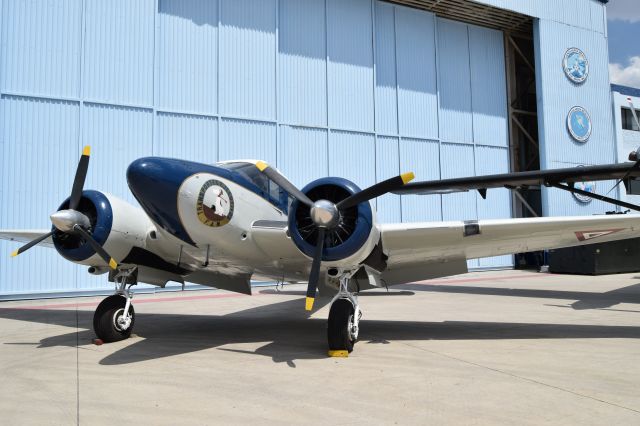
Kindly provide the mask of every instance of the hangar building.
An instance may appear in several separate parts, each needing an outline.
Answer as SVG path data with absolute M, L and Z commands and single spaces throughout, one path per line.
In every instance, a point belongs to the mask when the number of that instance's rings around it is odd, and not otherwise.
M 344 176 L 363 187 L 410 169 L 422 180 L 607 162 L 616 160 L 609 79 L 605 5 L 599 0 L 192 0 L 41 0 L 37 1 L 3 0 L 2 4 L 0 69 L 1 123 L 0 228 L 50 228 L 49 216 L 68 194 L 82 145 L 93 146 L 87 188 L 108 191 L 135 204 L 125 182 L 125 169 L 134 158 L 150 155 L 173 156 L 205 162 L 242 158 L 259 158 L 275 164 L 299 186 L 326 175 Z M 376 201 L 380 221 L 427 221 L 515 217 L 532 214 L 557 215 L 601 213 L 611 207 L 597 201 L 583 202 L 566 193 L 544 189 L 520 194 L 529 207 L 507 190 L 491 190 L 486 201 L 475 193 L 422 196 L 386 196 Z M 0 242 L 0 295 L 6 297 L 29 293 L 80 292 L 111 288 L 104 277 L 94 277 L 43 247 L 10 260 L 15 243 Z M 469 262 L 471 267 L 508 267 L 514 264 L 511 256 Z

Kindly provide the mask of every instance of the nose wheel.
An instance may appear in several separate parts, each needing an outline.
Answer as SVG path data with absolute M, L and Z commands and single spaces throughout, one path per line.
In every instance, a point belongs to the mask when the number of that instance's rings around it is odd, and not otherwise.
M 94 314 L 93 323 L 94 331 L 97 337 L 106 343 L 119 341 L 129 338 L 132 332 L 135 321 L 135 311 L 131 301 L 133 295 L 129 288 L 136 283 L 136 276 L 135 271 L 130 270 L 119 271 L 113 280 L 116 282 L 116 294 L 105 298 L 98 306 Z

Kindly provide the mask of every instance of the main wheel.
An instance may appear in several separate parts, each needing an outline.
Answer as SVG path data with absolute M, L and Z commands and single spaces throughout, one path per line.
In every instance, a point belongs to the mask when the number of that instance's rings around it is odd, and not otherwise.
M 328 319 L 328 342 L 330 351 L 336 351 L 345 350 L 351 353 L 357 340 L 353 337 L 351 332 L 354 321 L 355 310 L 351 302 L 345 299 L 338 299 L 331 306 Z
M 125 297 L 118 295 L 113 295 L 104 299 L 98 306 L 94 314 L 93 323 L 94 330 L 98 338 L 106 343 L 120 341 L 130 337 L 135 321 L 135 312 L 133 307 L 130 303 L 129 312 L 131 320 L 127 326 L 122 320 L 126 301 Z

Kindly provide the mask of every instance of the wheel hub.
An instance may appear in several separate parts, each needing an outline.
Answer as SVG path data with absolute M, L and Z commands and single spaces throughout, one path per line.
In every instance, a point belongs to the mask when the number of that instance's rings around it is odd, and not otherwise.
M 115 328 L 119 331 L 126 331 L 130 327 L 131 323 L 131 316 L 128 314 L 124 316 L 124 310 L 125 309 L 121 308 L 114 313 L 113 324 Z

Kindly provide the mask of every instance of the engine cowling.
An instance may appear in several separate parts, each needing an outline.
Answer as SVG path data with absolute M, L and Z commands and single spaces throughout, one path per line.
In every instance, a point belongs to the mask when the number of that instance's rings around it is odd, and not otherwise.
M 375 220 L 375 214 L 369 202 L 365 202 L 341 212 L 339 225 L 332 229 L 327 229 L 322 260 L 330 265 L 336 265 L 347 264 L 352 265 L 361 263 L 372 251 L 379 239 L 379 232 Z M 310 208 L 304 204 L 294 200 L 289 211 L 288 226 L 291 238 L 304 255 L 313 258 L 318 232 L 310 216 Z M 324 199 L 336 203 L 360 191 L 359 187 L 351 181 L 342 178 L 328 177 L 313 181 L 301 190 L 313 201 Z
M 89 231 L 97 242 L 119 261 L 124 260 L 134 247 L 145 248 L 147 235 L 154 227 L 143 211 L 112 195 L 92 190 L 84 190 L 80 202 L 76 210 L 87 216 L 90 222 Z M 92 247 L 77 234 L 62 232 L 52 226 L 52 239 L 55 247 L 59 254 L 68 260 L 77 263 L 96 266 L 104 263 Z M 68 209 L 70 200 L 66 199 L 58 210 Z

